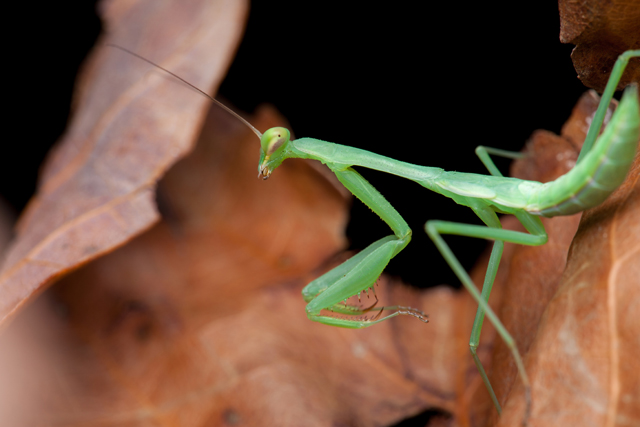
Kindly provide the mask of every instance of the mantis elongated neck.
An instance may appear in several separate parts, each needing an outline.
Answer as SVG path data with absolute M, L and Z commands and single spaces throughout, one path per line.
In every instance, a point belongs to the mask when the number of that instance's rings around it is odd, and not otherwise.
M 396 175 L 416 182 L 428 188 L 433 189 L 431 182 L 443 173 L 443 169 L 439 168 L 422 166 L 400 161 L 353 147 L 340 145 L 311 138 L 302 138 L 291 141 L 290 149 L 294 157 L 317 160 L 325 164 L 352 166 L 360 166 Z

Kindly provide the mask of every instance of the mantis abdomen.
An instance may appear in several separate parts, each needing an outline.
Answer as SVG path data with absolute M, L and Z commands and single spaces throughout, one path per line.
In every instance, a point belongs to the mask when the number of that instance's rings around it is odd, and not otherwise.
M 573 214 L 598 205 L 604 201 L 624 180 L 632 164 L 640 135 L 640 113 L 638 107 L 638 86 L 631 86 L 625 91 L 618 108 L 594 147 L 572 170 L 554 181 L 545 184 L 534 190 L 526 210 L 531 213 L 548 217 Z

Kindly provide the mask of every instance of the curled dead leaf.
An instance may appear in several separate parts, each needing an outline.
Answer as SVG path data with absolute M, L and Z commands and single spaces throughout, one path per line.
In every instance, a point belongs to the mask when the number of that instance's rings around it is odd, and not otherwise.
M 145 76 L 151 67 L 114 49 L 103 46 L 108 42 L 126 46 L 173 69 L 204 89 L 212 88 L 221 81 L 241 34 L 247 6 L 243 1 L 222 0 L 214 2 L 194 0 L 188 4 L 170 3 L 158 8 L 154 1 L 123 1 L 103 3 L 102 10 L 111 32 L 101 40 L 86 66 L 78 84 L 73 121 L 67 133 L 51 155 L 42 173 L 40 188 L 17 224 L 17 236 L 7 254 L 0 273 L 0 322 L 6 323 L 22 307 L 57 278 L 85 263 L 125 243 L 158 220 L 154 199 L 156 182 L 170 166 L 191 149 L 206 111 L 207 101 L 166 78 L 149 79 Z M 178 38 L 167 29 L 173 26 L 181 30 Z
M 587 425 L 598 426 L 635 425 L 640 419 L 637 402 L 640 397 L 640 379 L 637 352 L 640 348 L 640 332 L 636 316 L 640 295 L 637 284 L 640 276 L 640 252 L 637 238 L 640 234 L 640 187 L 638 180 L 640 173 L 640 156 L 636 156 L 635 162 L 626 182 L 601 205 L 585 212 L 569 252 L 566 268 L 557 292 L 544 313 L 526 363 L 532 378 L 535 403 L 531 425 Z M 522 409 L 522 390 L 517 388 L 511 403 L 506 409 L 500 425 L 512 425 Z
M 30 401 L 39 411 L 24 411 L 28 421 L 64 425 L 139 425 L 143 423 L 166 425 L 208 425 L 241 422 L 250 425 L 298 425 L 302 418 L 310 425 L 372 425 L 389 424 L 433 406 L 453 410 L 454 392 L 450 372 L 460 370 L 451 354 L 457 349 L 440 345 L 413 347 L 417 335 L 424 336 L 424 324 L 408 318 L 363 331 L 332 328 L 308 321 L 300 293 L 317 264 L 343 248 L 347 200 L 325 177 L 304 161 L 287 161 L 269 181 L 254 179 L 258 145 L 254 135 L 225 113 L 214 108 L 196 150 L 172 168 L 158 186 L 163 220 L 144 234 L 62 279 L 10 326 L 8 336 L 23 341 L 10 355 L 13 365 L 25 349 L 35 345 L 44 360 L 27 359 L 38 371 L 35 388 L 43 391 Z M 457 319 L 445 315 L 458 298 L 448 289 L 432 292 L 423 305 L 438 317 L 440 326 L 429 331 L 447 338 Z M 284 124 L 267 109 L 251 121 L 261 128 Z M 387 294 L 395 288 L 380 284 L 380 302 L 416 299 L 416 295 Z
M 559 4 L 560 18 L 560 42 L 575 44 L 576 46 L 571 56 L 579 77 L 585 85 L 598 91 L 603 92 L 614 64 L 618 56 L 626 50 L 640 48 L 640 0 L 617 0 L 605 2 L 595 0 L 580 2 L 561 0 Z M 624 76 L 617 87 L 619 91 L 632 82 L 640 81 L 640 60 L 636 58 L 630 61 Z
M 503 258 L 509 269 L 505 282 L 496 281 L 496 287 L 502 290 L 501 318 L 525 355 L 525 366 L 531 378 L 533 391 L 533 411 L 528 425 L 614 425 L 617 417 L 630 420 L 637 419 L 637 413 L 626 402 L 637 397 L 638 376 L 628 353 L 637 348 L 638 340 L 633 338 L 622 344 L 617 341 L 621 336 L 637 337 L 636 322 L 629 321 L 628 312 L 640 295 L 636 292 L 638 257 L 636 233 L 638 213 L 638 160 L 636 155 L 636 161 L 624 184 L 602 205 L 583 214 L 575 239 L 571 242 L 581 215 L 544 219 L 550 242 L 540 247 L 516 246 L 512 256 Z M 577 155 L 576 142 L 582 141 L 598 102 L 597 96 L 591 91 L 582 97 L 559 138 L 546 132 L 535 133 L 529 145 L 530 158 L 514 163 L 513 175 L 547 181 L 571 168 Z M 474 425 L 516 425 L 521 422 L 524 409 L 524 393 L 510 354 L 502 341 L 498 339 L 492 362 L 491 380 L 504 409 L 503 416 L 498 420 L 482 388 L 476 397 L 477 405 L 490 413 L 489 418 Z M 622 373 L 621 362 L 630 367 Z M 625 347 L 618 352 L 611 348 Z

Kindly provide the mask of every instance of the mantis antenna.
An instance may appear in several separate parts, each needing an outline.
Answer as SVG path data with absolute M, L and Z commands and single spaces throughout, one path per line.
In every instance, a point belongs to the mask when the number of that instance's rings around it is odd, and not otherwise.
M 119 49 L 150 64 L 174 77 L 188 86 L 206 97 L 211 101 L 238 119 L 253 131 L 261 140 L 263 134 L 260 132 L 246 120 L 219 101 L 213 97 L 174 73 L 148 59 L 132 51 L 118 45 L 108 43 L 107 46 Z

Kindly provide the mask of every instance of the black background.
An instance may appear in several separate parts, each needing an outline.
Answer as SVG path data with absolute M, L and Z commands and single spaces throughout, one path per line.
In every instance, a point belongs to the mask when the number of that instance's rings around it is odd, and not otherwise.
M 261 103 L 273 103 L 289 120 L 295 134 L 356 146 L 405 161 L 452 170 L 486 173 L 472 150 L 480 144 L 518 151 L 536 128 L 558 132 L 584 88 L 577 78 L 570 59 L 571 46 L 560 44 L 557 3 L 552 1 L 503 6 L 483 2 L 469 6 L 456 2 L 425 7 L 388 3 L 385 7 L 357 6 L 350 2 L 259 1 L 253 3 L 245 37 L 219 94 L 238 109 L 251 112 Z M 100 30 L 93 3 L 86 1 L 28 3 L 5 12 L 21 28 L 8 38 L 4 82 L 7 107 L 0 182 L 0 193 L 18 213 L 34 192 L 38 168 L 51 145 L 60 137 L 66 125 L 75 74 Z M 470 211 L 397 177 L 366 171 L 362 172 L 390 201 L 414 229 L 414 240 L 404 252 L 392 261 L 387 271 L 416 286 L 424 287 L 457 281 L 423 231 L 424 221 L 435 218 L 478 223 Z M 354 202 L 348 233 L 353 249 L 360 249 L 390 232 L 387 226 L 360 203 Z M 446 237 L 467 269 L 487 243 L 475 239 Z M 509 162 L 497 163 L 505 172 Z

